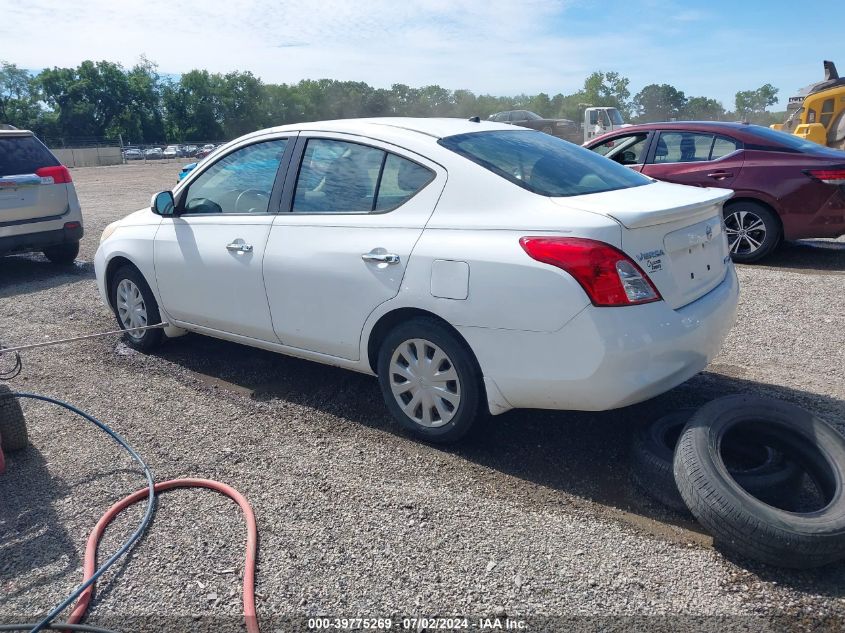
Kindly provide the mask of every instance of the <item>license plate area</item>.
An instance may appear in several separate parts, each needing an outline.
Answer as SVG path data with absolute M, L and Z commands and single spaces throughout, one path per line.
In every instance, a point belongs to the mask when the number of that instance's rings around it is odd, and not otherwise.
M 679 229 L 667 234 L 664 239 L 664 247 L 671 263 L 672 272 L 677 286 L 686 300 L 691 301 L 701 296 L 720 283 L 724 277 L 727 261 L 727 245 L 720 217 L 717 216 L 705 221 Z

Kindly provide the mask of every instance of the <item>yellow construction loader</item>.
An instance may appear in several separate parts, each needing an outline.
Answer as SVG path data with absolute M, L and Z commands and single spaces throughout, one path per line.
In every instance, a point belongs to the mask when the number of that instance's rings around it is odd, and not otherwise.
M 782 124 L 776 124 L 771 127 L 832 148 L 845 149 L 845 78 L 840 78 L 833 61 L 824 61 L 825 79 L 801 89 L 797 95 L 789 98 L 786 121 Z

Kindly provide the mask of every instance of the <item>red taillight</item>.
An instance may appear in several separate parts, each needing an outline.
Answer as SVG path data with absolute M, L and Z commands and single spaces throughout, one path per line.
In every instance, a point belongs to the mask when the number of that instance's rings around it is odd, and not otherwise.
M 585 238 L 522 237 L 519 242 L 525 252 L 535 260 L 561 268 L 575 278 L 583 288 L 594 305 L 607 307 L 643 304 L 660 300 L 661 296 L 648 277 L 633 260 L 621 251 L 606 243 Z
M 42 178 L 42 184 L 53 184 L 70 183 L 72 180 L 69 170 L 62 165 L 39 168 L 35 172 L 36 175 Z M 52 179 L 52 183 L 48 180 L 46 179 Z
M 845 167 L 833 167 L 835 168 L 815 169 L 806 170 L 804 173 L 815 179 L 830 185 L 845 185 Z

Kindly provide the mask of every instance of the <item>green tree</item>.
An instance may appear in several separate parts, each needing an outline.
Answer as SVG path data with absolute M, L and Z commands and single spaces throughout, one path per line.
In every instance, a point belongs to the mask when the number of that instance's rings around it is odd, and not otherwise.
M 716 121 L 723 120 L 726 115 L 724 108 L 720 102 L 714 99 L 703 97 L 691 97 L 687 101 L 684 107 L 682 116 L 689 120 L 709 120 Z
M 779 90 L 768 83 L 755 90 L 741 91 L 736 93 L 735 102 L 736 114 L 745 118 L 747 118 L 764 113 L 767 107 L 773 105 L 778 102 L 777 94 Z
M 169 139 L 192 140 L 196 141 L 224 139 L 224 132 L 222 122 L 225 109 L 224 100 L 225 80 L 222 75 L 210 73 L 204 70 L 193 70 L 181 76 L 178 82 L 170 81 L 165 84 L 161 93 L 166 113 L 166 131 Z
M 625 119 L 630 115 L 629 106 L 630 93 L 628 88 L 629 84 L 629 79 L 613 71 L 609 72 L 597 71 L 586 77 L 582 93 L 583 99 L 582 104 L 594 106 L 605 106 L 616 107 Z
M 684 110 L 687 100 L 683 92 L 667 84 L 651 84 L 644 87 L 634 98 L 632 102 L 634 111 L 639 122 L 666 121 L 679 118 Z
M 40 111 L 37 101 L 37 95 L 33 88 L 31 78 L 27 71 L 7 62 L 0 62 L 0 123 L 6 123 L 23 128 L 32 128 L 36 122 Z

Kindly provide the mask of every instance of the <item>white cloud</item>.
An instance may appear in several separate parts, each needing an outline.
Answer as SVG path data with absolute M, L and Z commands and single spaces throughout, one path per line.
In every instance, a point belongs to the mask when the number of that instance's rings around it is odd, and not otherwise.
M 616 70 L 631 78 L 632 93 L 649 83 L 673 83 L 688 94 L 714 96 L 729 104 L 734 91 L 760 86 L 771 78 L 748 79 L 748 59 L 742 67 L 725 58 L 719 30 L 705 28 L 693 39 L 676 41 L 682 30 L 708 18 L 702 13 L 665 0 L 609 5 L 572 0 L 178 0 L 69 0 L 61 3 L 45 0 L 0 0 L 0 58 L 28 68 L 76 65 L 84 59 L 116 61 L 130 67 L 142 54 L 158 63 L 161 73 L 179 73 L 198 67 L 215 72 L 249 70 L 268 82 L 295 82 L 307 77 L 365 81 L 381 88 L 398 82 L 414 86 L 431 84 L 497 94 L 574 92 L 592 70 Z

